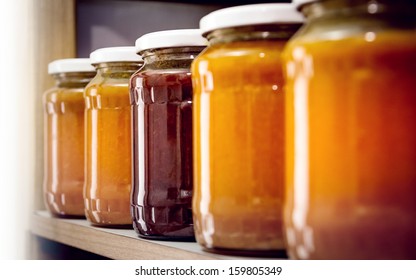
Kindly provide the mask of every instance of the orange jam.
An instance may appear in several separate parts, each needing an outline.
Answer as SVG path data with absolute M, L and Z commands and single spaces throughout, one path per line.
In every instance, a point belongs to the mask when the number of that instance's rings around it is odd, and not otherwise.
M 131 227 L 132 221 L 130 214 L 131 168 L 131 119 L 129 93 L 128 85 L 130 76 L 140 67 L 138 62 L 113 62 L 109 63 L 96 63 L 97 75 L 86 88 L 84 93 L 86 105 L 85 117 L 86 135 L 86 167 L 85 171 L 86 181 L 84 189 L 85 209 L 87 219 L 94 225 L 116 227 Z
M 129 198 L 131 186 L 130 136 L 130 116 L 128 92 L 128 88 L 125 84 L 118 86 L 90 86 L 86 91 L 86 100 L 87 104 L 86 117 L 86 141 L 87 145 L 86 166 L 86 172 L 87 176 L 85 196 L 86 210 L 88 219 L 97 224 L 129 224 L 131 221 L 129 211 Z
M 201 19 L 200 26 L 209 41 L 209 46 L 192 62 L 193 88 L 194 184 L 193 213 L 196 239 L 205 249 L 220 253 L 258 255 L 285 256 L 283 234 L 284 174 L 284 84 L 282 54 L 285 45 L 289 39 L 300 27 L 302 19 L 291 4 L 260 4 L 232 7 L 213 12 Z
M 285 219 L 289 257 L 305 259 L 416 259 L 416 253 L 416 90 L 416 34 L 414 30 L 363 31 L 336 39 L 306 37 L 305 33 L 300 35 L 287 46 L 286 55 L 287 90 L 286 101 L 286 156 L 287 200 Z
M 242 30 L 236 29 L 228 33 L 236 36 L 226 36 L 227 32 L 217 34 L 219 39 L 223 34 L 227 39 L 217 41 L 211 45 L 196 58 L 192 65 L 194 92 L 193 128 L 194 142 L 194 189 L 193 206 L 196 240 L 206 249 L 210 250 L 256 254 L 274 254 L 283 249 L 282 215 L 284 188 L 284 99 L 283 89 L 284 83 L 282 69 L 281 52 L 291 34 L 288 30 L 295 32 L 300 24 L 287 27 L 284 38 L 260 37 L 266 33 L 273 36 L 280 27 L 262 26 L 256 28 L 246 27 Z M 243 37 L 251 39 L 243 41 Z

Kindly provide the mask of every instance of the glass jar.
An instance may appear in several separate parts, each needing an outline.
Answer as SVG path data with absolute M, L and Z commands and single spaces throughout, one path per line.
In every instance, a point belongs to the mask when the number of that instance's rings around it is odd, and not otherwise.
M 97 70 L 97 75 L 86 87 L 84 95 L 85 99 L 86 151 L 85 155 L 86 159 L 84 196 L 86 217 L 93 225 L 113 227 L 132 227 L 130 212 L 131 170 L 131 117 L 129 97 L 129 80 L 132 74 L 138 70 L 142 64 L 142 60 L 136 53 L 134 47 L 114 47 L 99 49 L 90 54 L 91 61 Z
M 136 49 L 143 58 L 145 65 L 131 79 L 131 99 L 133 119 L 133 156 L 134 160 L 132 202 L 131 209 L 134 228 L 140 237 L 155 239 L 176 240 L 194 240 L 192 212 L 193 175 L 192 161 L 192 83 L 190 71 L 191 62 L 205 47 L 207 43 L 198 29 L 183 29 L 155 32 L 146 34 L 136 40 Z
M 284 82 L 281 61 L 281 52 L 287 41 L 301 27 L 302 17 L 291 4 L 259 4 L 227 8 L 213 12 L 201 19 L 200 26 L 209 41 L 209 47 L 196 58 L 192 65 L 194 93 L 193 129 L 194 141 L 194 192 L 193 207 L 196 239 L 205 249 L 230 253 L 234 252 L 277 256 L 284 252 L 282 220 L 284 185 Z
M 288 45 L 284 53 L 287 79 L 286 104 L 286 171 L 287 203 L 285 207 L 286 235 L 289 257 L 300 259 L 416 259 L 416 132 L 415 128 L 416 112 L 416 5 L 414 1 L 368 0 L 326 0 L 302 5 L 301 9 L 307 18 L 307 23 Z
M 55 86 L 44 93 L 43 97 L 44 117 L 44 180 L 43 185 L 44 201 L 49 212 L 55 216 L 67 218 L 76 217 L 84 217 L 83 187 L 84 183 L 84 107 L 83 89 L 95 75 L 95 70 L 88 59 L 77 58 L 73 59 L 67 59 L 55 60 L 48 65 L 48 72 L 55 80 Z

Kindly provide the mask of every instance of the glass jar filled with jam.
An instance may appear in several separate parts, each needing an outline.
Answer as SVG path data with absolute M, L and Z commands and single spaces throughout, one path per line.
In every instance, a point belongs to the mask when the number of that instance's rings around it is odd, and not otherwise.
M 215 11 L 201 19 L 200 26 L 205 36 L 209 41 L 209 47 L 192 63 L 192 69 L 194 92 L 193 131 L 194 141 L 194 191 L 193 208 L 196 238 L 199 243 L 208 250 L 279 256 L 284 252 L 283 233 L 284 157 L 284 82 L 281 60 L 281 53 L 289 38 L 298 30 L 302 23 L 302 17 L 291 4 L 257 4 L 227 8 Z
M 202 36 L 199 29 L 183 29 L 162 31 L 145 34 L 136 40 L 136 50 L 144 59 L 144 67 L 132 76 L 130 84 L 132 112 L 133 154 L 133 185 L 131 210 L 134 228 L 140 237 L 153 239 L 176 240 L 194 240 L 194 234 L 192 214 L 193 176 L 192 129 L 192 97 L 193 93 L 190 67 L 193 60 L 205 47 L 208 42 Z
M 87 86 L 84 93 L 86 110 L 85 111 L 85 146 L 85 182 L 84 193 L 86 218 L 94 225 L 113 227 L 132 227 L 130 211 L 131 171 L 131 117 L 129 97 L 129 80 L 132 74 L 141 67 L 142 61 L 133 47 L 115 47 L 98 49 L 90 54 L 91 61 L 97 70 L 97 75 Z
M 288 44 L 284 52 L 287 79 L 286 100 L 286 171 L 287 203 L 285 207 L 286 240 L 290 257 L 301 259 L 416 259 L 416 132 L 415 128 L 416 110 L 416 2 L 408 0 L 327 0 L 323 1 L 297 1 L 302 12 L 307 18 L 306 24 Z
M 44 118 L 44 181 L 43 186 L 44 200 L 48 210 L 55 216 L 68 218 L 73 217 L 84 217 L 83 187 L 84 183 L 84 101 L 83 94 L 84 88 L 95 75 L 95 70 L 89 59 L 83 58 L 55 60 L 48 65 L 48 72 L 55 80 L 55 87 L 45 92 L 43 96 Z

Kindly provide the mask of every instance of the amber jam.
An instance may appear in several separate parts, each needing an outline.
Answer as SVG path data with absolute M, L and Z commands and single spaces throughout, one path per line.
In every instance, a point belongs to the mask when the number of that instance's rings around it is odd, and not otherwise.
M 302 259 L 416 259 L 416 132 L 415 128 L 416 110 L 416 10 L 414 1 L 378 1 L 324 1 L 303 7 L 310 20 L 303 30 L 287 46 L 285 53 L 287 79 L 286 102 L 286 173 L 287 203 L 285 209 L 286 238 L 290 257 Z
M 83 187 L 84 183 L 84 103 L 83 92 L 84 88 L 95 75 L 95 70 L 88 59 L 63 59 L 49 63 L 49 73 L 56 79 L 56 86 L 43 94 L 44 116 L 44 151 L 45 155 L 44 182 L 43 188 L 44 200 L 48 210 L 55 216 L 66 218 L 77 217 L 84 217 Z

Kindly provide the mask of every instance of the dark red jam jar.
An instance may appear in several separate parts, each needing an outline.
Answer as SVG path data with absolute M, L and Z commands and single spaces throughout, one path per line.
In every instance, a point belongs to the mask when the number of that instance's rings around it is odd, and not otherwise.
M 130 84 L 130 95 L 132 114 L 133 170 L 133 187 L 131 199 L 131 210 L 134 228 L 140 237 L 152 239 L 190 241 L 194 239 L 192 212 L 193 179 L 192 126 L 192 85 L 190 67 L 193 60 L 206 46 L 206 42 L 198 29 L 185 29 L 163 31 L 146 34 L 136 40 L 136 51 L 144 58 L 144 66 L 131 77 Z

